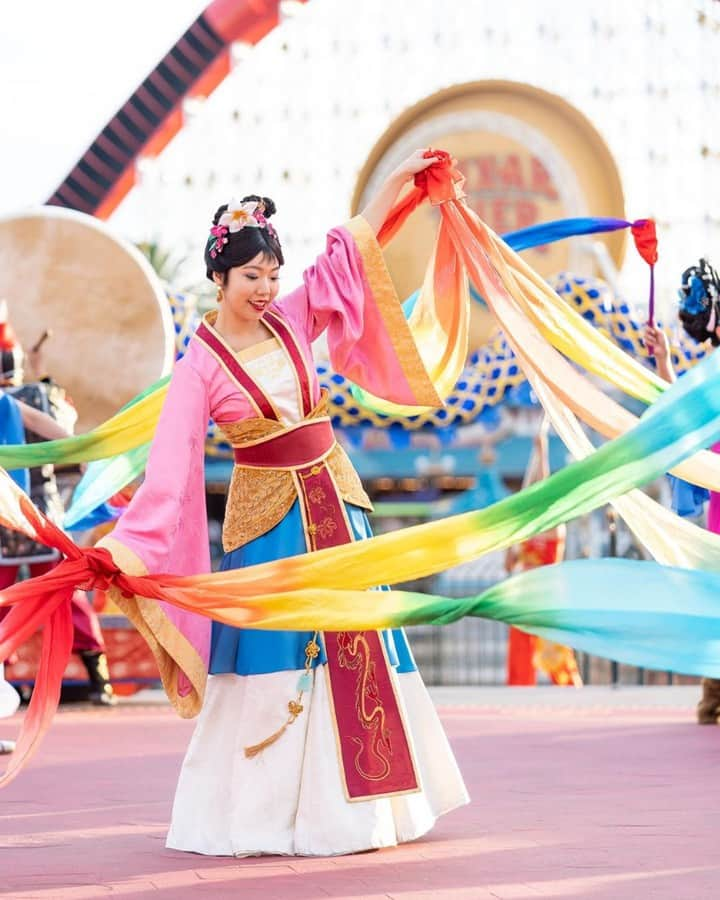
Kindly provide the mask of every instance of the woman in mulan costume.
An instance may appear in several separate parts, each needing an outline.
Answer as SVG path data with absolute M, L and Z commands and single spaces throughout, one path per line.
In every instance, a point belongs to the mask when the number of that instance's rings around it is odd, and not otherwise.
M 112 534 L 100 542 L 126 574 L 208 572 L 210 567 L 203 473 L 204 438 L 211 417 L 233 446 L 235 459 L 224 524 L 225 570 L 360 540 L 371 534 L 365 512 L 372 507 L 349 460 L 335 440 L 313 362 L 311 343 L 325 333 L 333 367 L 372 393 L 395 402 L 427 407 L 441 404 L 414 345 L 375 236 L 405 182 L 437 160 L 417 152 L 399 167 L 360 216 L 329 233 L 326 252 L 304 274 L 303 285 L 278 300 L 283 251 L 270 219 L 276 208 L 270 199 L 253 196 L 219 207 L 204 253 L 208 276 L 218 287 L 218 309 L 206 315 L 174 373 L 153 446 L 144 483 Z M 413 840 L 428 831 L 439 816 L 469 801 L 450 747 L 402 632 L 311 633 L 243 630 L 117 592 L 115 598 L 154 647 L 166 687 L 180 713 L 200 716 L 180 773 L 167 847 L 213 855 L 295 854 L 324 855 L 351 853 Z

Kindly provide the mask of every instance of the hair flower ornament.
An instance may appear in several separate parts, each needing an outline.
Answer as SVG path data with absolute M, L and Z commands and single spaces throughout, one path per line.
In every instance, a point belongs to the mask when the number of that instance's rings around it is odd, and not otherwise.
M 221 225 L 213 225 L 210 230 L 210 254 L 212 258 L 216 258 L 217 254 L 221 252 L 228 241 L 227 235 L 228 233 L 228 229 Z
M 232 199 L 228 204 L 226 212 L 221 215 L 218 224 L 227 228 L 230 233 L 234 233 L 239 231 L 245 227 L 260 227 L 260 223 L 254 215 L 258 207 L 258 203 L 254 201 L 238 202 Z
M 259 204 L 259 209 L 254 213 L 254 217 L 260 227 L 265 228 L 271 235 L 276 236 L 276 231 L 272 225 L 264 215 L 264 208 Z
M 265 216 L 265 203 L 254 199 L 240 202 L 232 199 L 227 205 L 226 211 L 220 215 L 217 225 L 213 225 L 210 229 L 210 235 L 208 239 L 208 245 L 210 256 L 214 259 L 218 254 L 222 253 L 229 240 L 229 235 L 240 231 L 246 227 L 265 229 L 276 238 L 276 232 Z

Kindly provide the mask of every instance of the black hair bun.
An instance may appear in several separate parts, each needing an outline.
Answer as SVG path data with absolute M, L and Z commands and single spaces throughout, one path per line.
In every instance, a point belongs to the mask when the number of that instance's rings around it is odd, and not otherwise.
M 262 212 L 265 218 L 268 219 L 277 212 L 276 204 L 274 202 L 271 198 L 253 194 L 245 196 L 241 202 L 246 202 L 253 201 L 262 204 L 263 208 Z
M 272 199 L 268 197 L 263 197 L 262 201 L 265 208 L 264 211 L 265 218 L 269 218 L 277 212 L 276 205 Z
M 228 208 L 228 204 L 227 203 L 220 206 L 215 213 L 213 217 L 213 225 L 218 225 L 220 217 L 226 212 Z

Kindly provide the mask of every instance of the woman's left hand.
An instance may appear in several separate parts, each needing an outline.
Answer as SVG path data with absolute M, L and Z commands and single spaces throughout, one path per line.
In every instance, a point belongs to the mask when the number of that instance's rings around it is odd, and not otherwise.
M 385 181 L 379 191 L 369 202 L 362 212 L 363 217 L 377 235 L 378 234 L 395 201 L 407 182 L 411 181 L 418 173 L 423 171 L 439 161 L 439 157 L 435 156 L 424 157 L 428 150 L 421 149 L 416 151 L 395 169 Z
M 395 169 L 391 177 L 405 182 L 411 180 L 418 173 L 428 168 L 440 159 L 435 156 L 425 157 L 427 149 L 418 149 Z

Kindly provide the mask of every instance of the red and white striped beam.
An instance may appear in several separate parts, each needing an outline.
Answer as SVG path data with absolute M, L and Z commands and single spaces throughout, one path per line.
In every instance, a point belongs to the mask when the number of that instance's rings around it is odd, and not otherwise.
M 183 125 L 182 102 L 188 98 L 206 98 L 222 81 L 231 69 L 231 45 L 237 42 L 256 44 L 279 23 L 281 0 L 213 0 L 181 37 L 99 134 L 78 162 L 48 200 L 48 204 L 78 210 L 107 220 L 136 182 L 136 160 L 142 156 L 157 156 Z

